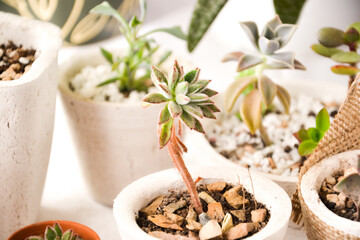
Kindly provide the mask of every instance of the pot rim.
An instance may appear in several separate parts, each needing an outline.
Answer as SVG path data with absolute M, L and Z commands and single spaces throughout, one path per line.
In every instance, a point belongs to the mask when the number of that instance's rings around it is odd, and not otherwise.
M 139 228 L 135 220 L 138 210 L 146 206 L 151 200 L 160 195 L 167 193 L 169 189 L 178 188 L 185 189 L 185 185 L 182 183 L 180 175 L 173 169 L 169 169 L 148 175 L 135 181 L 122 190 L 114 201 L 114 215 L 120 231 L 121 227 L 126 225 L 126 231 L 135 233 L 143 239 L 155 240 L 156 238 L 150 236 Z M 269 221 L 265 227 L 260 231 L 247 239 L 266 239 L 284 228 L 287 229 L 288 224 L 291 212 L 291 202 L 286 192 L 278 185 L 265 177 L 254 172 L 251 172 L 252 179 L 254 184 L 255 194 L 255 199 L 264 204 L 271 214 Z M 204 177 L 205 182 L 224 181 L 237 185 L 240 182 L 248 191 L 252 193 L 251 185 L 247 169 L 240 167 L 223 167 L 206 166 L 202 167 L 191 167 L 189 169 L 193 177 L 198 176 Z M 132 201 L 132 199 L 140 199 L 137 201 Z
M 47 22 L 43 22 L 38 20 L 25 18 L 17 15 L 0 11 L 0 16 L 1 20 L 8 24 L 5 25 L 6 28 L 10 24 L 15 27 L 19 29 L 19 31 L 26 31 L 25 35 L 29 38 L 38 39 L 43 39 L 47 40 L 40 43 L 46 42 L 46 44 L 37 44 L 38 47 L 32 46 L 39 54 L 31 66 L 28 72 L 24 74 L 18 79 L 10 81 L 0 81 L 0 88 L 17 87 L 22 85 L 27 84 L 38 78 L 51 63 L 52 65 L 52 60 L 57 58 L 58 51 L 62 45 L 62 41 L 60 35 L 60 29 L 53 24 Z M 33 29 L 30 33 L 25 29 Z
M 64 220 L 49 220 L 47 221 L 43 221 L 28 225 L 18 230 L 11 235 L 7 240 L 19 240 L 14 238 L 15 237 L 23 232 L 33 228 L 40 227 L 53 226 L 54 223 L 58 223 L 62 227 L 63 225 L 70 226 L 72 227 L 65 227 L 68 229 L 72 229 L 75 233 L 78 229 L 82 229 L 88 233 L 91 234 L 92 239 L 85 239 L 88 240 L 100 240 L 100 238 L 96 232 L 87 226 L 84 225 L 76 222 Z
M 349 160 L 355 163 L 357 159 L 357 155 L 360 154 L 360 150 L 354 150 L 341 153 L 322 160 L 314 165 L 303 175 L 300 186 L 301 190 L 301 194 L 308 209 L 320 219 L 328 225 L 334 228 L 355 236 L 360 237 L 360 223 L 337 215 L 325 206 L 325 205 L 320 199 L 318 192 L 321 186 L 321 184 L 325 179 L 325 177 L 330 175 L 335 172 L 340 170 L 347 166 L 345 165 L 350 165 Z

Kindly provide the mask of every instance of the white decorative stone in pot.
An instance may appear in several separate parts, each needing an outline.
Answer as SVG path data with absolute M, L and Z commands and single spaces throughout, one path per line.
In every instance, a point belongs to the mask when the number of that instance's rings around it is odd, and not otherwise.
M 186 190 L 185 185 L 181 180 L 180 174 L 174 169 L 170 169 L 148 175 L 132 183 L 122 190 L 115 200 L 114 205 L 114 213 L 120 234 L 122 239 L 141 240 L 153 240 L 157 239 L 144 232 L 137 224 L 135 220 L 138 211 L 146 206 L 157 196 L 167 194 L 169 189 L 177 189 Z M 258 202 L 263 203 L 270 212 L 270 218 L 266 226 L 257 233 L 246 239 L 253 240 L 273 239 L 280 240 L 284 239 L 286 232 L 291 212 L 291 202 L 285 191 L 272 181 L 258 174 L 251 172 L 255 193 L 255 198 Z M 235 185 L 242 184 L 248 192 L 253 193 L 249 176 L 247 169 L 239 167 L 204 166 L 200 168 L 193 168 L 189 169 L 193 177 L 203 177 L 202 182 L 207 183 L 218 181 L 224 181 Z
M 6 13 L 0 12 L 0 43 L 6 44 L 10 41 L 17 45 L 21 45 L 25 48 L 37 50 L 37 56 L 29 71 L 17 80 L 9 81 L 0 81 L 0 213 L 0 239 L 4 239 L 17 229 L 35 221 L 39 208 L 47 170 L 52 140 L 54 120 L 57 79 L 57 55 L 62 42 L 60 36 L 60 30 L 52 24 L 27 19 Z
M 111 206 L 118 193 L 131 182 L 147 174 L 171 167 L 171 160 L 167 152 L 159 150 L 157 134 L 157 124 L 161 105 L 144 110 L 141 106 L 141 101 L 128 103 L 100 102 L 83 97 L 69 89 L 69 81 L 86 66 L 96 66 L 105 63 L 105 59 L 101 54 L 100 50 L 97 46 L 86 52 L 81 52 L 71 58 L 61 66 L 59 88 L 61 97 L 68 119 L 81 165 L 90 191 L 94 199 L 103 204 Z

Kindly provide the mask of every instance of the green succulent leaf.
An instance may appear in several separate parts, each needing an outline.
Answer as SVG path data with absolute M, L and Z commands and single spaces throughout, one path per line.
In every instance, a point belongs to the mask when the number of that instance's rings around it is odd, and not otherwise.
M 191 21 L 188 32 L 187 39 L 188 49 L 191 53 L 193 51 L 208 29 L 218 14 L 224 6 L 228 0 L 214 0 L 210 1 L 204 0 L 198 0 L 192 15 Z
M 54 224 L 54 229 L 57 235 L 57 236 L 62 237 L 62 232 L 63 232 L 59 224 L 57 223 Z
M 259 47 L 262 53 L 266 54 L 267 55 L 272 54 L 277 50 L 280 48 L 280 43 L 276 40 L 270 40 L 262 36 L 261 36 L 259 40 Z
M 336 48 L 332 48 L 326 47 L 321 44 L 313 44 L 311 47 L 314 52 L 318 53 L 318 54 L 329 58 L 333 55 L 339 52 L 343 52 L 341 50 Z
M 142 22 L 138 20 L 137 16 L 133 16 L 130 21 L 131 22 L 129 22 L 131 27 L 134 28 L 141 24 Z
M 360 174 L 358 173 L 351 173 L 343 178 L 340 182 L 337 183 L 336 188 L 341 192 L 351 199 L 358 205 L 360 204 Z
M 168 84 L 167 78 L 166 77 L 164 73 L 159 69 L 155 66 L 152 66 L 151 68 L 152 70 L 151 77 L 154 83 L 159 83 L 163 82 L 167 84 Z
M 172 101 L 170 101 L 168 105 L 168 109 L 170 113 L 172 118 L 174 119 L 180 115 L 181 115 L 183 111 L 182 112 L 182 107 L 178 105 L 178 104 Z
M 195 123 L 194 126 L 194 130 L 201 133 L 205 134 L 205 132 L 202 125 L 198 119 L 194 118 Z
M 358 41 L 360 38 L 359 30 L 358 32 L 355 28 L 351 27 L 345 32 L 345 33 L 344 37 L 346 42 L 350 42 L 349 43 Z
M 207 95 L 209 98 L 218 94 L 218 92 L 208 88 L 207 88 L 203 90 L 202 93 Z
M 202 111 L 201 111 L 200 107 L 197 106 L 193 104 L 187 104 L 189 105 L 184 105 L 182 106 L 183 110 L 193 115 L 197 116 L 201 118 L 203 117 Z
M 312 141 L 313 140 L 315 142 L 319 142 L 322 138 L 324 134 L 324 133 L 319 130 L 320 129 L 314 128 L 309 128 L 308 131 L 308 133 Z
M 143 102 L 146 102 L 152 104 L 158 104 L 163 103 L 168 101 L 168 100 L 163 94 L 157 93 L 153 93 L 146 95 L 143 100 Z
M 247 35 L 251 42 L 254 46 L 256 48 L 258 48 L 258 44 L 259 36 L 258 29 L 256 23 L 251 21 L 247 21 L 249 22 L 240 22 L 240 25 L 243 29 Z
M 276 53 L 270 56 L 269 57 L 268 65 L 274 68 L 285 68 L 294 69 L 294 63 L 295 61 L 293 52 L 283 52 L 281 53 Z
M 31 236 L 29 237 L 28 237 L 24 240 L 43 240 L 45 239 L 39 236 Z
M 202 111 L 202 113 L 204 117 L 212 119 L 216 119 L 216 117 L 208 106 L 200 106 L 200 107 Z
M 57 235 L 55 231 L 52 227 L 48 226 L 47 225 L 45 232 L 44 237 L 45 235 L 46 240 L 53 240 L 55 239 Z
M 209 99 L 209 98 L 206 94 L 200 93 L 192 93 L 187 96 L 191 99 L 191 102 L 201 102 Z
M 324 108 L 320 110 L 316 117 L 316 128 L 321 131 L 324 132 L 325 132 L 329 129 L 330 125 L 330 120 L 328 112 L 326 109 L 327 108 Z
M 301 142 L 302 141 L 309 140 L 310 138 L 310 137 L 307 130 L 305 129 L 300 129 L 297 133 L 297 135 Z
M 194 129 L 195 125 L 195 118 L 190 115 L 190 114 L 185 111 L 184 110 L 180 116 L 181 120 L 191 129 Z
M 262 57 L 253 55 L 249 55 L 245 54 L 239 60 L 237 68 L 237 72 L 243 71 L 244 70 L 255 66 L 263 62 L 264 61 Z
M 163 109 L 160 114 L 159 120 L 159 124 L 163 124 L 169 121 L 171 116 L 168 108 L 168 104 L 166 104 L 166 105 Z
M 276 13 L 278 14 L 282 21 L 282 22 L 287 23 L 295 24 L 297 21 L 300 15 L 302 9 L 306 1 L 307 0 L 273 0 L 274 5 Z
M 212 112 L 217 113 L 215 112 L 220 112 L 220 109 L 218 108 L 213 104 L 209 105 L 205 105 L 208 107 L 209 107 Z
M 68 230 L 64 232 L 62 236 L 61 240 L 71 240 L 73 233 L 72 235 L 72 230 Z
M 310 139 L 311 140 L 306 140 L 300 143 L 298 150 L 300 155 L 302 156 L 306 156 L 311 154 L 317 146 L 317 143 Z
M 145 0 L 139 0 L 139 3 L 141 16 L 140 18 L 142 22 L 145 20 L 147 11 L 147 1 Z
M 232 110 L 236 101 L 242 92 L 251 84 L 255 83 L 257 80 L 257 78 L 255 77 L 245 77 L 236 80 L 230 84 L 225 93 L 225 99 L 224 106 L 226 111 L 229 112 Z
M 184 80 L 189 83 L 191 84 L 192 83 L 196 82 L 198 79 L 200 71 L 199 69 L 195 69 L 189 72 L 184 76 Z
M 280 44 L 280 48 L 284 47 L 290 40 L 295 32 L 297 28 L 297 26 L 292 24 L 280 24 L 275 30 L 275 32 L 278 38 L 279 38 L 278 40 Z
M 340 65 L 336 65 L 330 68 L 333 73 L 344 75 L 355 75 L 360 72 L 360 69 L 356 67 L 350 66 Z
M 116 77 L 108 79 L 103 82 L 102 82 L 95 86 L 97 87 L 101 87 L 107 85 L 107 84 L 115 82 L 121 79 L 123 79 L 119 77 Z
M 331 56 L 331 60 L 332 59 L 337 62 L 342 63 L 355 63 L 360 62 L 360 55 L 358 53 L 354 52 L 338 52 Z
M 102 54 L 107 61 L 111 64 L 115 63 L 113 61 L 113 57 L 111 53 L 103 48 L 100 48 Z
M 262 100 L 261 94 L 258 90 L 254 90 L 244 97 L 244 98 L 240 105 L 240 113 L 242 118 L 244 122 L 247 126 L 252 134 L 254 134 L 256 130 L 260 127 L 261 121 L 261 98 Z
M 326 47 L 331 47 L 329 48 L 336 47 L 337 47 L 345 43 L 344 34 L 345 33 L 341 30 L 334 28 L 329 27 L 320 29 L 318 35 L 318 41 L 323 45 Z
M 178 83 L 175 89 L 175 95 L 181 94 L 186 95 L 188 92 L 189 87 L 189 83 L 185 81 L 184 82 L 180 82 L 179 85 Z
M 169 141 L 171 136 L 171 132 L 173 125 L 173 120 L 171 117 L 170 120 L 164 124 L 161 125 L 159 137 L 160 149 L 164 147 Z
M 275 17 L 268 22 L 267 22 L 265 27 L 262 33 L 262 36 L 269 37 L 269 38 L 273 38 L 275 35 L 275 31 L 277 27 L 281 25 L 282 23 L 278 15 L 275 16 Z M 267 30 L 271 30 L 272 34 L 274 34 L 273 36 L 268 36 L 265 34 L 269 31 Z
M 290 106 L 291 102 L 291 98 L 289 93 L 288 93 L 286 89 L 285 89 L 279 85 L 276 85 L 277 89 L 277 96 L 279 99 L 284 108 L 286 114 L 289 114 Z
M 272 103 L 277 93 L 277 89 L 276 84 L 271 81 L 271 79 L 264 75 L 261 75 L 259 78 L 258 83 L 259 89 L 262 96 L 263 102 L 264 102 L 266 107 L 268 108 Z
M 189 97 L 183 94 L 178 94 L 175 99 L 177 103 L 181 105 L 185 105 L 189 103 L 192 100 Z
M 231 52 L 227 54 L 223 57 L 222 62 L 233 61 L 237 61 L 241 58 L 240 57 L 244 55 L 244 53 L 242 52 Z
M 186 34 L 183 32 L 180 26 L 173 26 L 175 27 L 167 28 L 161 28 L 153 30 L 145 34 L 144 35 L 144 36 L 149 35 L 156 32 L 165 32 L 178 38 L 184 40 L 188 39 L 187 38 Z

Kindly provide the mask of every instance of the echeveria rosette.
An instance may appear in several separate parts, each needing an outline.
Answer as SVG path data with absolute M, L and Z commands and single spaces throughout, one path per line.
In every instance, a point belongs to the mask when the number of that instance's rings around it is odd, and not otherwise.
M 160 70 L 156 66 L 152 66 L 151 78 L 154 84 L 160 91 L 159 93 L 151 93 L 145 96 L 143 100 L 143 106 L 147 106 L 151 104 L 155 104 L 166 103 L 160 114 L 159 120 L 160 134 L 160 148 L 163 148 L 168 142 L 171 136 L 171 132 L 176 118 L 179 117 L 183 123 L 191 129 L 199 132 L 204 133 L 203 127 L 198 118 L 207 118 L 216 119 L 214 113 L 215 113 L 220 111 L 209 98 L 217 94 L 217 92 L 206 87 L 212 81 L 208 80 L 199 80 L 200 69 L 195 69 L 185 74 L 184 74 L 183 67 L 180 67 L 176 60 L 168 77 Z

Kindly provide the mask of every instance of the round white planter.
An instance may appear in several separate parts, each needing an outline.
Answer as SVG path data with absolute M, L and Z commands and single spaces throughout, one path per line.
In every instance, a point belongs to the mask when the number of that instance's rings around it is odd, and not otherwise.
M 141 103 L 130 104 L 92 101 L 76 94 L 69 89 L 68 81 L 85 66 L 95 66 L 105 62 L 97 46 L 86 52 L 80 52 L 62 65 L 61 70 L 59 86 L 62 102 L 68 117 L 68 122 L 70 126 L 80 162 L 91 193 L 95 200 L 111 207 L 115 198 L 122 189 L 131 182 L 147 174 L 171 167 L 171 160 L 166 151 L 159 150 L 157 134 L 157 124 L 161 106 L 153 106 L 146 109 L 141 108 Z
M 169 189 L 180 189 L 185 190 L 185 184 L 181 181 L 181 177 L 174 168 L 148 175 L 128 185 L 117 197 L 114 204 L 114 213 L 120 234 L 122 239 L 143 240 L 155 240 L 156 238 L 150 236 L 139 228 L 135 220 L 138 211 L 150 203 L 151 200 L 160 195 L 167 194 Z M 289 198 L 283 189 L 273 182 L 262 176 L 252 172 L 251 175 L 253 182 L 255 193 L 255 199 L 259 202 L 263 203 L 269 210 L 271 215 L 268 223 L 262 230 L 247 239 L 256 240 L 254 239 L 268 240 L 273 239 L 279 240 L 284 239 L 286 232 L 291 212 L 291 203 Z M 206 166 L 199 168 L 193 168 L 189 169 L 194 178 L 199 176 L 203 178 L 205 183 L 209 183 L 217 181 L 223 181 L 237 185 L 240 183 L 251 193 L 253 193 L 247 169 L 239 167 L 228 167 Z
M 322 183 L 326 177 L 330 176 L 335 173 L 350 167 L 356 167 L 358 158 L 357 155 L 360 154 L 360 150 L 355 150 L 338 154 L 326 159 L 324 159 L 310 168 L 304 175 L 301 182 L 301 192 L 308 212 L 305 216 L 305 228 L 309 239 L 360 239 L 360 223 L 338 216 L 326 207 L 320 199 L 318 193 Z M 308 215 L 310 210 L 312 212 L 311 216 Z
M 239 165 L 229 160 L 217 152 L 210 144 L 204 135 L 192 131 L 188 131 L 185 137 L 185 144 L 192 147 L 185 156 L 187 163 L 191 165 L 200 165 L 209 164 L 233 167 Z M 292 80 L 291 83 L 283 81 L 284 82 L 278 82 L 288 90 L 293 96 L 301 93 L 305 93 L 310 96 L 322 98 L 326 98 L 326 96 L 330 96 L 338 102 L 344 101 L 346 94 L 346 81 L 344 81 L 342 85 L 324 83 L 320 82 L 306 84 L 304 81 L 298 81 Z M 278 184 L 291 196 L 295 191 L 298 180 L 298 177 L 284 176 L 259 172 L 272 180 Z M 222 110 L 223 96 L 220 95 L 217 102 L 217 106 Z M 207 126 L 214 123 L 205 119 L 204 124 L 205 133 L 207 130 Z M 207 157 L 200 157 L 205 155 Z
M 28 72 L 18 79 L 13 81 L 0 81 L 0 192 L 0 239 L 4 239 L 17 229 L 35 221 L 39 208 L 48 165 L 51 146 L 54 120 L 57 73 L 57 54 L 61 44 L 60 32 L 58 28 L 50 24 L 23 18 L 7 13 L 0 12 L 0 43 L 11 41 L 18 45 L 37 50 L 39 54 Z

